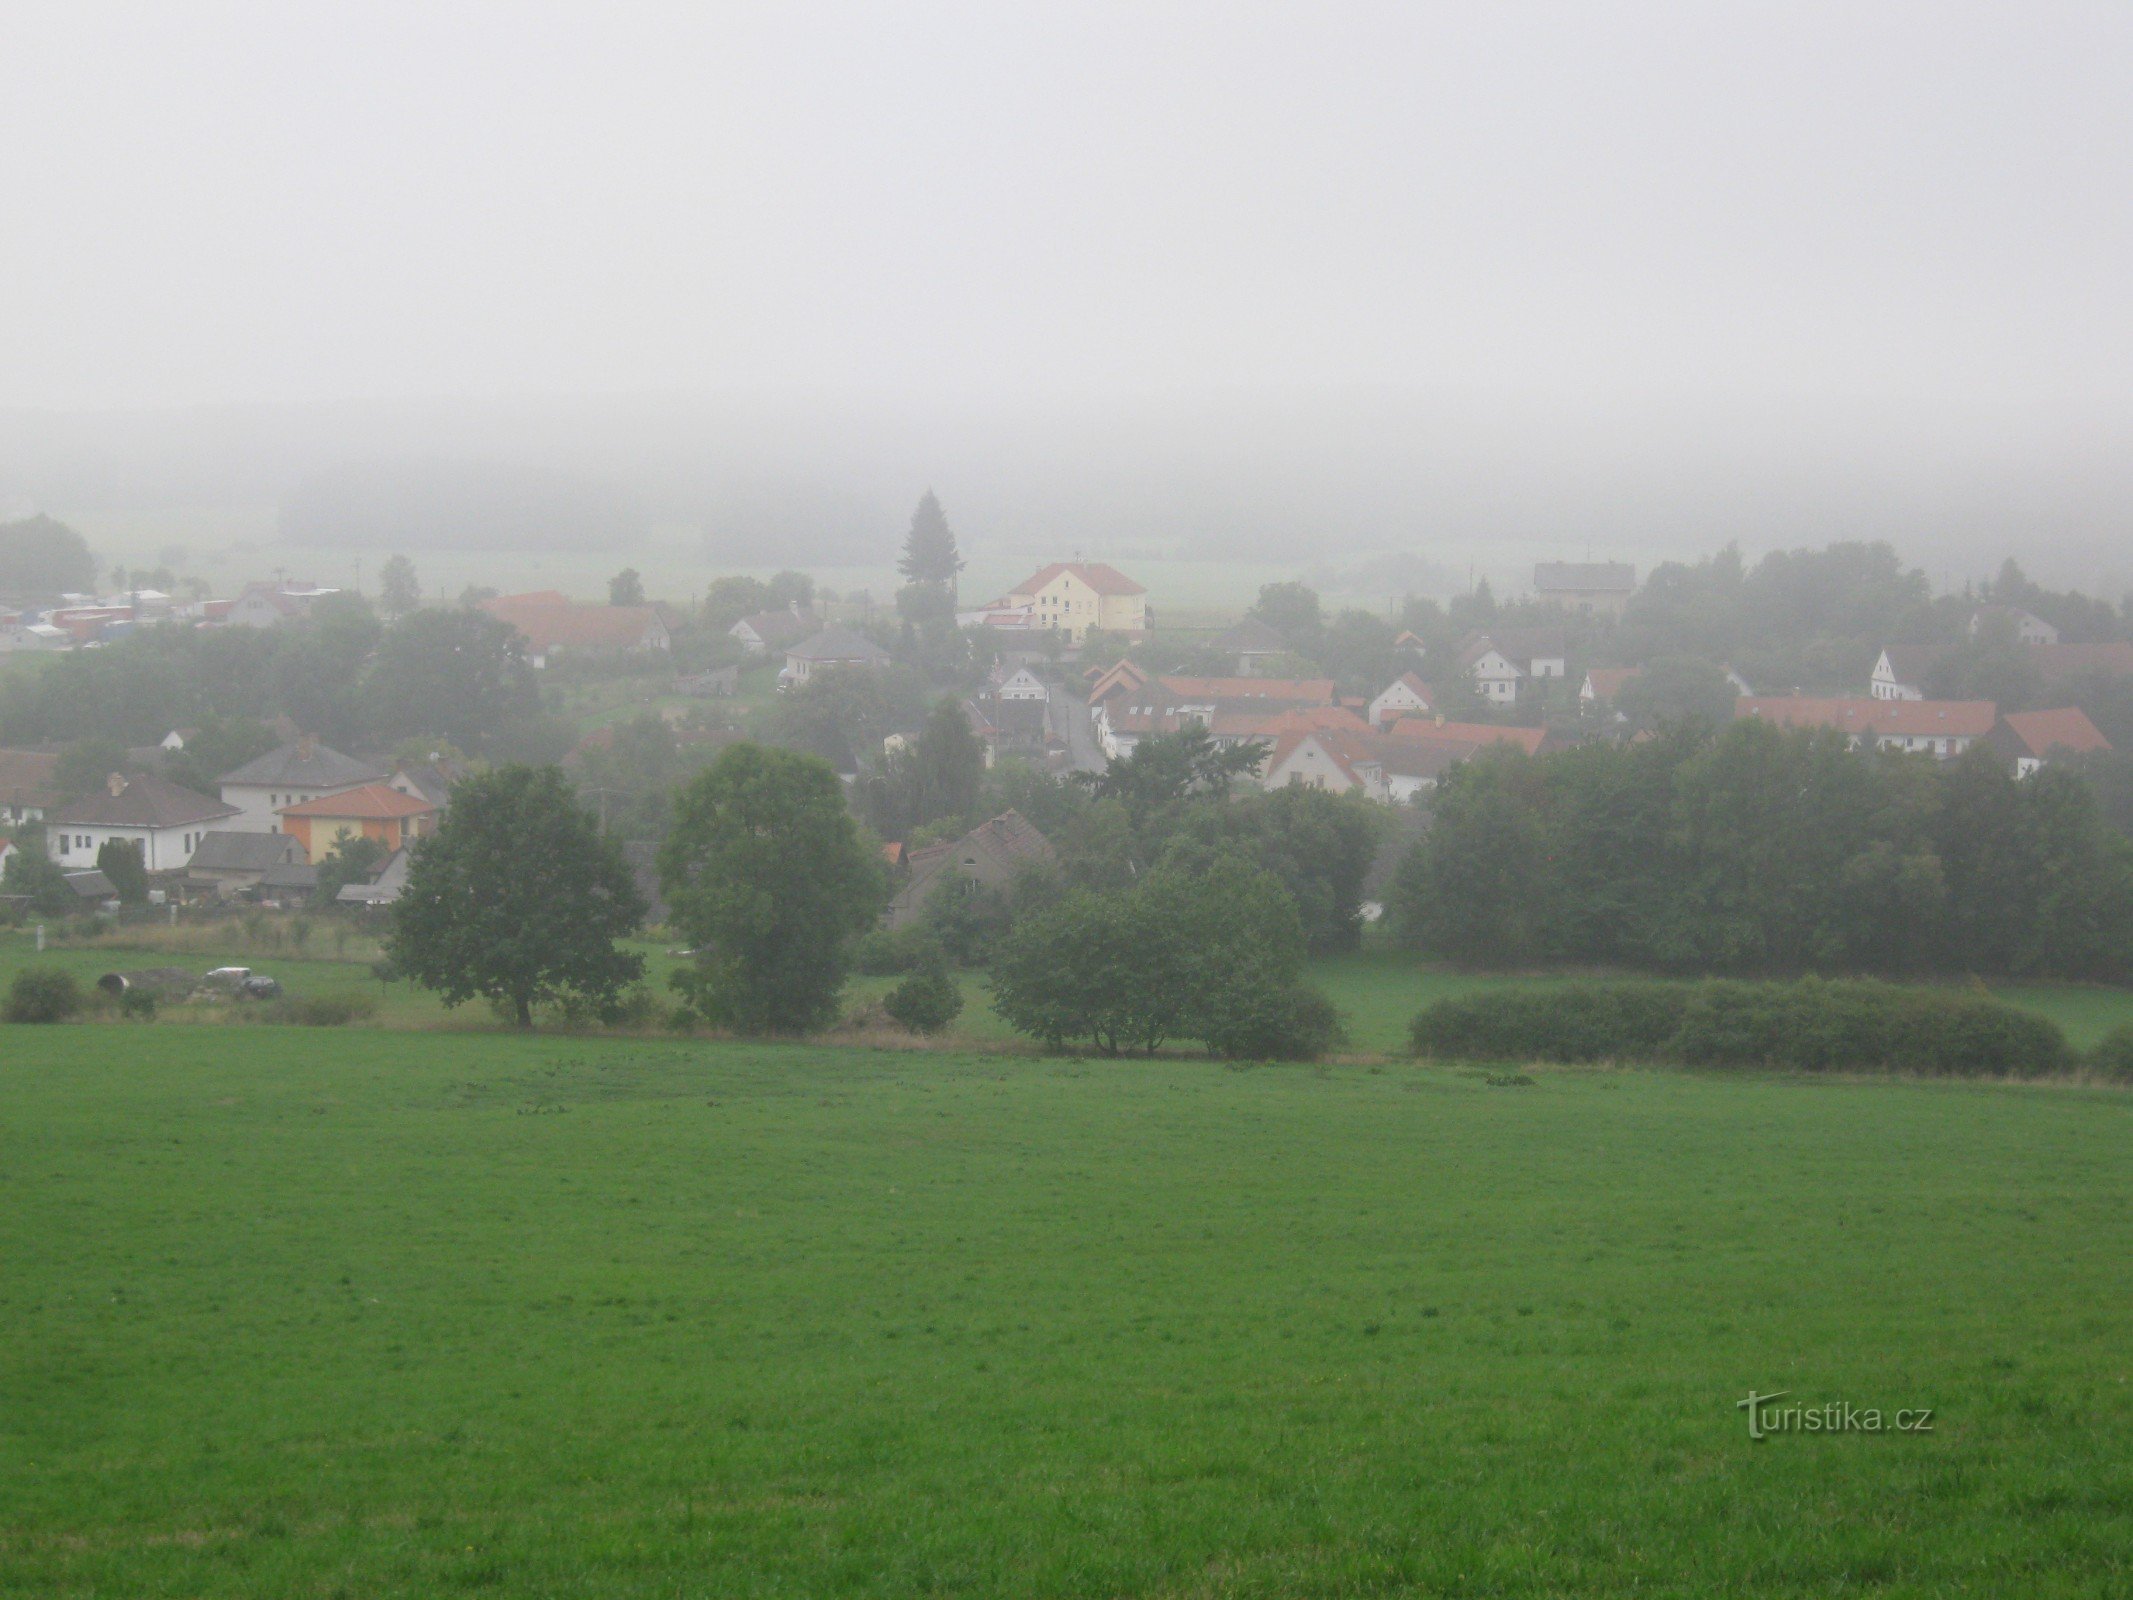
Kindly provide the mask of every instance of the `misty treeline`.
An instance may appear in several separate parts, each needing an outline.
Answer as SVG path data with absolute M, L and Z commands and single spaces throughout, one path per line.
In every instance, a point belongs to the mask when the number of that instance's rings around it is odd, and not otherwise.
M 1399 871 L 1388 902 L 1399 937 L 1418 950 L 1486 967 L 1589 963 L 1724 974 L 1844 973 L 2012 975 L 2121 981 L 2133 976 L 2133 842 L 2105 827 L 2091 789 L 2075 774 L 2050 766 L 2023 780 L 1984 746 L 1948 762 L 1849 749 L 1842 735 L 1741 721 L 1720 732 L 1684 724 L 1637 743 L 1589 745 L 1537 757 L 1491 752 L 1453 771 L 1434 796 L 1432 826 Z
M 0 600 L 17 605 L 53 600 L 64 593 L 90 591 L 98 577 L 96 560 L 79 532 L 47 516 L 40 515 L 0 525 Z
M 1425 646 L 1418 666 L 1437 690 L 1440 711 L 1456 720 L 1542 722 L 1571 716 L 1583 670 L 1598 666 L 1637 666 L 1653 679 L 1626 692 L 1624 706 L 1642 727 L 1685 714 L 1725 715 L 1731 696 L 1718 669 L 1730 665 L 1761 693 L 1861 694 L 1881 649 L 1907 646 L 1934 662 L 1925 689 L 1935 698 L 1992 699 L 2005 711 L 2078 704 L 2114 744 L 2133 748 L 2133 678 L 2099 673 L 2049 680 L 2003 622 L 1970 627 L 1982 605 L 2021 608 L 2054 625 L 2068 644 L 2133 639 L 2133 596 L 2115 603 L 2077 592 L 2045 590 L 2009 559 L 1992 580 L 1936 597 L 1926 576 L 1884 542 L 1838 541 L 1825 547 L 1771 552 L 1750 565 L 1734 545 L 1694 563 L 1665 563 L 1650 574 L 1619 619 L 1497 597 L 1486 582 L 1446 602 L 1411 596 L 1378 610 L 1324 608 L 1318 593 L 1297 581 L 1267 585 L 1252 611 L 1287 641 L 1292 653 L 1261 669 L 1271 674 L 1330 675 L 1343 694 L 1371 695 L 1419 662 L 1397 639 L 1410 632 Z M 1511 709 L 1487 704 L 1446 664 L 1470 630 L 1530 628 L 1561 634 L 1572 670 L 1561 682 L 1538 684 Z M 1136 643 L 1092 634 L 1083 661 L 1104 665 L 1127 654 L 1152 671 L 1215 674 L 1234 670 L 1235 658 L 1210 640 L 1172 636 Z
M 382 748 L 413 737 L 441 741 L 471 755 L 554 760 L 570 742 L 568 730 L 542 716 L 538 687 L 516 631 L 478 611 L 441 609 L 416 611 L 387 626 L 358 596 L 336 595 L 318 600 L 306 624 L 270 630 L 161 626 L 144 629 L 101 648 L 54 656 L 0 683 L 0 745 L 97 740 L 133 747 L 154 743 L 173 728 L 282 718 L 334 745 Z

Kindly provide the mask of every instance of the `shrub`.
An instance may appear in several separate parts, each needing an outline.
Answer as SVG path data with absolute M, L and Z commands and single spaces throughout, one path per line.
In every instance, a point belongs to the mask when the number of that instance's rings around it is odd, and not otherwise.
M 1555 987 L 1479 993 L 1440 1000 L 1418 1015 L 1411 1028 L 1415 1052 L 1428 1058 L 1513 1059 L 1583 1062 L 1620 1058 L 1655 1058 L 1676 1025 L 1686 993 L 1685 986 L 1658 982 L 1581 983 Z
M 1711 1066 L 2029 1076 L 2066 1070 L 2075 1059 L 2061 1031 L 2053 1022 L 1982 995 L 1867 981 L 1827 982 L 1812 978 L 1791 982 L 1601 983 L 1445 999 L 1416 1016 L 1411 1033 L 1418 1056 L 1575 1062 L 1615 1059 Z
M 2133 1083 L 2133 1024 L 2119 1026 L 2098 1043 L 2089 1056 L 2089 1066 L 2099 1075 L 2115 1081 Z
M 882 1004 L 888 1015 L 903 1028 L 914 1033 L 930 1035 L 943 1031 L 963 1009 L 964 1001 L 960 988 L 943 961 L 936 961 L 913 972 L 884 997 Z
M 1271 982 L 1245 993 L 1228 995 L 1221 1006 L 1213 1010 L 1201 1029 L 1211 1053 L 1230 1059 L 1313 1060 L 1329 1051 L 1342 1037 L 1338 1015 L 1331 1001 L 1316 986 L 1294 978 Z
M 6 1022 L 35 1024 L 60 1022 L 79 1014 L 84 1002 L 81 988 L 71 973 L 55 968 L 28 968 L 17 974 L 10 987 L 4 1008 L 0 1008 L 0 1015 Z
M 372 1017 L 377 1010 L 377 1001 L 369 995 L 315 996 L 274 1001 L 256 1009 L 253 1013 L 259 1020 L 315 1027 L 343 1026 Z
M 858 973 L 873 976 L 899 976 L 919 970 L 931 959 L 941 959 L 943 954 L 938 942 L 925 926 L 915 925 L 895 930 L 874 929 L 856 941 L 853 948 L 853 964 Z
M 119 1009 L 124 1016 L 131 1020 L 152 1021 L 157 1013 L 158 1001 L 154 990 L 143 987 L 129 987 L 119 994 Z

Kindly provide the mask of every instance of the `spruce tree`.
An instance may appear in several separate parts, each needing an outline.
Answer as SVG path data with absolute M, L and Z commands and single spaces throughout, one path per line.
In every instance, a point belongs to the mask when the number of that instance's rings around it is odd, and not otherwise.
M 935 494 L 929 488 L 915 510 L 898 569 L 910 582 L 937 585 L 952 592 L 956 577 L 964 564 L 959 554 L 955 538 Z

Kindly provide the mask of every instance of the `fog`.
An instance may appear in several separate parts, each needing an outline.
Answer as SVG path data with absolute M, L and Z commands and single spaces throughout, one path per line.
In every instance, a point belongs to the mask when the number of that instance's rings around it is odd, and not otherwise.
M 1317 559 L 1326 549 L 1655 554 L 1881 535 L 1953 577 L 2008 550 L 2071 581 L 2128 581 L 2133 403 L 2133 11 L 2120 4 L 843 6 L 111 5 L 14 0 L 0 57 L 0 501 L 89 516 L 101 508 L 280 497 L 322 467 L 439 458 L 570 467 L 735 552 L 797 537 L 828 560 L 935 485 L 957 517 L 1007 544 Z

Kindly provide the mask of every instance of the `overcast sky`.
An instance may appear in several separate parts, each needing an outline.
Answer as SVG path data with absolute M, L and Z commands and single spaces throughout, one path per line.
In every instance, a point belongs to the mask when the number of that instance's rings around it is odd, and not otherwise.
M 940 396 L 1271 394 L 1376 384 L 1624 401 L 1703 394 L 2066 405 L 2126 399 L 2133 350 L 2133 4 L 1927 3 L 1238 4 L 534 4 L 7 0 L 0 73 L 0 404 L 68 407 L 382 396 L 499 396 L 679 391 Z

